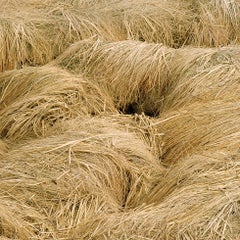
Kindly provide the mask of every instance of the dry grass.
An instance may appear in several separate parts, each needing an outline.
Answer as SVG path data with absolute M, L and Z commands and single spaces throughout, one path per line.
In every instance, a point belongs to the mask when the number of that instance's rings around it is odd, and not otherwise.
M 2 140 L 0 138 L 0 156 L 4 154 L 6 152 L 8 148 L 7 144 Z
M 128 0 L 42 0 L 0 0 L 0 218 L 0 240 L 40 240 L 81 239 L 104 240 L 109 239 L 224 240 L 240 239 L 240 190 L 239 186 L 240 166 L 240 52 L 239 48 L 240 0 L 176 0 Z
M 157 1 L 153 0 L 149 2 L 144 0 L 138 1 L 126 1 L 122 0 L 114 4 L 116 8 L 121 9 L 123 13 L 123 20 L 128 34 L 128 38 L 135 40 L 141 40 L 149 42 L 162 43 L 171 47 L 180 47 L 185 45 L 206 46 L 210 47 L 219 46 L 225 46 L 231 43 L 235 43 L 239 42 L 239 31 L 238 31 L 240 24 L 240 4 L 238 0 L 212 0 L 208 1 L 204 0 L 198 1 L 193 0 L 189 1 Z
M 1 46 L 0 53 L 0 71 L 19 68 L 23 65 L 41 65 L 45 64 L 56 57 L 66 49 L 71 43 L 94 36 L 98 36 L 101 40 L 116 41 L 130 39 L 162 44 L 172 47 L 180 47 L 187 44 L 201 46 L 220 46 L 239 42 L 239 33 L 240 19 L 239 21 L 240 4 L 237 0 L 231 1 L 227 1 L 223 0 L 219 1 L 214 0 L 210 1 L 158 1 L 152 0 L 151 2 L 144 0 L 138 1 L 134 0 L 128 1 L 113 1 L 107 2 L 103 0 L 99 1 L 75 1 L 47 0 L 41 2 L 36 0 L 27 1 L 9 0 L 11 1 L 1 0 L 0 3 L 2 7 L 0 11 L 0 42 Z
M 171 70 L 168 65 L 174 54 L 174 50 L 166 47 L 161 44 L 150 44 L 137 41 L 106 42 L 90 40 L 85 40 L 73 45 L 55 61 L 51 64 L 59 65 L 73 72 L 83 72 L 108 90 L 110 94 L 114 99 L 116 107 L 128 113 L 130 107 L 137 108 L 132 110 L 139 113 L 144 112 L 148 114 L 154 113 L 162 103 L 165 91 L 171 84 L 169 78 Z
M 177 109 L 186 105 L 188 105 L 194 102 L 205 102 L 217 100 L 232 101 L 232 102 L 239 101 L 240 91 L 239 79 L 240 75 L 240 63 L 239 59 L 240 55 L 240 51 L 238 46 L 230 46 L 232 47 L 214 48 L 195 48 L 189 47 L 176 50 L 171 65 L 171 70 L 173 79 L 171 88 L 169 88 L 164 101 L 163 107 L 160 106 L 159 111 L 163 112 L 172 109 Z
M 214 0 L 208 1 L 202 0 L 200 1 L 195 1 L 195 6 L 191 9 L 195 14 L 195 20 L 192 25 L 192 33 L 190 37 L 190 43 L 199 46 L 220 46 L 227 45 L 234 42 L 239 42 L 239 32 L 240 20 L 239 16 L 240 10 L 240 4 L 238 0 L 227 1 L 225 0 Z
M 122 0 L 112 4 L 113 8 L 118 10 L 122 16 L 122 20 L 127 32 L 128 39 L 145 41 L 148 42 L 162 43 L 167 46 L 174 47 L 178 47 L 183 45 L 186 38 L 186 36 L 191 19 L 191 15 L 188 12 L 188 5 L 183 1 L 154 1 L 156 0 L 148 1 L 144 0 L 138 1 L 134 0 L 128 1 Z
M 105 4 L 101 4 L 101 1 L 95 5 L 94 1 L 90 3 L 88 2 L 74 1 L 71 3 L 67 3 L 60 1 L 56 1 L 48 10 L 51 17 L 54 18 L 57 25 L 58 30 L 63 31 L 63 37 L 67 39 L 70 43 L 79 40 L 86 39 L 95 35 L 102 39 L 114 41 L 120 40 L 126 38 L 126 31 L 124 31 L 122 24 L 120 20 L 116 15 L 114 9 L 108 9 Z M 63 41 L 67 40 L 61 39 Z
M 138 41 L 104 42 L 95 39 L 91 39 L 76 43 L 68 49 L 51 64 L 58 65 L 75 73 L 84 72 L 88 77 L 95 78 L 97 82 L 108 90 L 114 99 L 116 107 L 126 112 L 144 112 L 147 114 L 155 116 L 160 112 L 164 112 L 172 109 L 176 109 L 195 102 L 219 100 L 237 101 L 240 95 L 239 80 L 240 71 L 239 50 L 238 46 L 232 46 L 220 48 L 198 48 L 188 47 L 175 50 L 159 44 L 142 43 Z
M 40 27 L 46 23 L 46 16 L 40 12 L 35 9 L 15 1 L 0 1 L 1 6 L 3 6 L 0 11 L 0 46 L 1 44 L 0 53 L 0 71 L 11 69 L 20 68 L 24 64 L 36 65 L 40 64 L 44 64 L 52 59 L 51 43 L 46 36 L 46 32 Z
M 59 121 L 63 121 L 81 116 L 94 115 L 106 112 L 116 112 L 112 100 L 102 90 L 92 83 L 81 76 L 75 76 L 65 71 L 58 68 L 42 67 L 36 68 L 31 67 L 20 70 L 15 70 L 3 73 L 0 77 L 0 87 L 1 104 L 0 115 L 0 132 L 2 137 L 13 139 L 18 139 L 30 134 L 37 135 L 44 135 L 47 129 Z
M 240 235 L 239 228 L 239 184 L 239 173 L 240 169 L 239 160 L 239 154 L 213 153 L 209 152 L 201 155 L 195 155 L 186 159 L 171 169 L 162 183 L 156 187 L 155 195 L 149 195 L 151 205 L 137 209 L 133 212 L 128 212 L 117 214 L 113 214 L 93 220 L 82 226 L 80 234 L 86 229 L 88 234 L 89 229 L 97 229 L 90 235 L 83 235 L 87 238 L 96 239 L 106 239 L 110 237 L 113 239 L 168 239 L 173 240 L 188 239 L 192 240 L 197 239 L 219 240 L 224 239 L 238 239 Z M 163 199 L 161 193 L 165 192 Z
M 159 139 L 160 143 L 161 151 L 163 151 L 162 156 L 163 161 L 167 164 L 178 161 L 185 156 L 198 153 L 204 150 L 208 150 L 212 149 L 217 150 L 233 150 L 239 147 L 240 141 L 240 105 L 239 101 L 235 102 L 213 101 L 206 103 L 196 103 L 179 109 L 175 111 L 169 111 L 162 115 L 159 119 L 153 120 L 152 127 L 155 127 L 160 135 Z
M 29 65 L 33 66 L 45 64 L 57 56 L 63 51 L 72 43 L 96 35 L 105 40 L 118 40 L 126 38 L 126 31 L 124 30 L 119 18 L 115 16 L 116 14 L 100 4 L 96 6 L 92 3 L 86 4 L 74 1 L 66 3 L 62 1 L 52 1 L 48 0 L 40 2 L 38 1 L 2 1 L 0 3 L 4 6 L 0 11 L 0 42 L 1 46 L 0 53 L 0 71 L 2 71 L 19 68 L 23 65 Z
M 160 158 L 159 152 L 162 150 L 159 147 L 159 138 L 157 141 L 158 133 L 157 129 L 152 126 L 153 122 L 151 118 L 143 114 L 138 115 L 138 114 L 131 115 L 123 114 L 102 114 L 97 116 L 93 116 L 93 118 L 85 121 L 83 117 L 78 118 L 66 121 L 61 121 L 57 123 L 46 132 L 46 137 L 54 135 L 60 135 L 67 131 L 68 129 L 72 129 L 74 131 L 79 131 L 79 126 L 83 127 L 78 123 L 85 122 L 87 129 L 92 128 L 90 129 L 96 133 L 99 131 L 100 133 L 102 129 L 107 129 L 111 126 L 122 130 L 128 132 L 134 132 L 148 147 L 151 153 L 158 159 Z M 93 125 L 93 127 L 90 126 Z
M 0 3 L 3 6 L 0 11 L 0 43 L 2 46 L 0 52 L 0 71 L 11 69 L 19 68 L 23 65 L 42 65 L 53 59 L 65 50 L 71 43 L 94 36 L 98 36 L 101 40 L 116 41 L 130 39 L 157 43 L 172 47 L 179 47 L 189 44 L 200 46 L 217 46 L 240 42 L 238 30 L 240 21 L 238 18 L 240 7 L 238 1 L 217 1 L 213 0 L 209 2 L 203 1 L 193 3 L 186 1 L 148 1 L 144 0 L 138 1 L 133 0 L 129 1 L 112 1 L 108 2 L 104 1 L 70 1 L 66 2 L 58 0 L 32 1 L 21 1 L 13 0 L 9 1 L 3 0 Z
M 117 20 L 119 26 L 122 25 L 122 31 L 113 31 L 116 37 L 122 32 L 126 39 L 138 40 L 157 43 L 161 43 L 171 47 L 180 47 L 187 44 L 199 46 L 218 46 L 227 45 L 233 42 L 239 42 L 239 35 L 238 30 L 240 22 L 238 15 L 239 15 L 240 6 L 237 0 L 232 1 L 218 0 L 204 1 L 206 0 L 196 1 L 157 1 L 153 0 L 149 2 L 145 0 L 138 1 L 134 0 L 128 1 L 123 0 L 121 1 L 116 0 L 107 2 L 105 1 L 88 1 L 84 3 L 81 1 L 72 1 L 71 4 L 79 8 L 94 8 L 94 4 L 104 16 L 104 14 L 114 13 L 112 20 Z M 94 23 L 94 17 L 91 17 L 91 21 Z M 112 30 L 116 29 L 116 25 Z
M 232 42 L 239 43 L 239 35 L 238 30 L 240 22 L 238 15 L 239 15 L 240 6 L 238 0 L 230 1 L 221 0 L 219 1 L 215 0 L 207 1 L 203 0 L 199 1 L 157 1 L 153 0 L 149 2 L 145 0 L 138 1 L 134 0 L 128 1 L 120 0 L 105 2 L 107 1 L 73 1 L 67 4 L 61 4 L 61 1 L 56 1 L 55 6 L 64 5 L 66 12 L 65 17 L 70 20 L 69 23 L 74 23 L 73 18 L 68 16 L 74 16 L 74 12 L 68 12 L 72 5 L 76 10 L 79 9 L 85 10 L 90 8 L 93 13 L 90 18 L 82 16 L 82 21 L 77 21 L 82 28 L 82 31 L 95 26 L 94 32 L 100 36 L 106 31 L 106 27 L 100 27 L 105 25 L 108 19 L 115 24 L 107 26 L 109 30 L 106 36 L 112 36 L 111 39 L 125 39 L 138 40 L 157 43 L 161 43 L 171 47 L 180 47 L 188 44 L 198 46 L 218 46 L 227 45 Z M 92 26 L 88 24 L 82 24 L 87 18 L 92 22 Z M 100 20 L 99 15 L 102 16 L 102 24 L 98 24 Z M 99 10 L 94 13 L 94 8 Z M 116 26 L 122 26 L 119 28 Z
M 150 152 L 149 146 L 139 136 L 133 132 L 123 123 L 121 118 L 102 118 L 94 118 L 71 122 L 66 122 L 64 129 L 64 134 L 58 135 L 55 128 L 55 135 L 40 139 L 25 141 L 12 147 L 11 151 L 0 159 L 0 197 L 1 235 L 5 237 L 25 239 L 77 239 L 81 235 L 76 235 L 78 227 L 85 223 L 98 217 L 131 209 L 140 205 L 152 187 L 152 180 L 156 175 L 160 176 L 164 169 Z

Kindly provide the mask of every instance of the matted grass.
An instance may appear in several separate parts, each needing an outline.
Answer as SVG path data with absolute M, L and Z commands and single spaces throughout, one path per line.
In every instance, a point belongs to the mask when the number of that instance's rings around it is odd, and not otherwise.
M 47 38 L 46 31 L 40 27 L 46 23 L 46 15 L 45 15 L 36 9 L 30 7 L 30 3 L 27 7 L 24 3 L 20 3 L 16 1 L 1 1 L 0 20 L 0 46 L 1 44 L 0 53 L 0 71 L 4 71 L 10 69 L 20 68 L 24 64 L 36 65 L 43 64 L 51 60 L 53 56 L 51 41 Z
M 7 143 L 6 143 L 2 140 L 0 138 L 0 155 L 2 155 L 7 151 L 8 147 Z
M 223 0 L 219 1 L 214 0 L 208 1 L 203 0 L 199 1 L 148 1 L 144 0 L 118 1 L 70 1 L 52 0 L 39 1 L 35 0 L 27 1 L 9 0 L 11 1 L 2 0 L 0 2 L 2 6 L 0 13 L 0 42 L 1 46 L 0 53 L 0 71 L 19 68 L 23 65 L 41 65 L 45 64 L 56 57 L 64 51 L 70 44 L 80 40 L 95 36 L 107 41 L 132 40 L 137 40 L 161 44 L 165 44 L 166 46 L 178 48 L 186 45 L 205 46 L 225 46 L 232 43 L 239 43 L 240 9 L 240 4 L 237 0 L 231 1 L 227 1 Z
M 180 163 L 172 167 L 162 183 L 157 187 L 154 195 L 149 195 L 149 204 L 134 211 L 130 211 L 118 214 L 113 213 L 103 217 L 89 221 L 80 228 L 79 234 L 83 234 L 84 237 L 94 239 L 102 239 L 110 237 L 113 239 L 168 239 L 172 240 L 189 239 L 209 239 L 213 240 L 228 239 L 238 239 L 240 235 L 239 228 L 239 173 L 240 169 L 239 160 L 239 154 L 231 154 L 206 152 L 200 155 L 194 155 L 184 160 Z M 90 236 L 89 232 L 93 233 Z
M 239 32 L 240 20 L 239 16 L 240 10 L 240 2 L 237 0 L 230 1 L 222 0 L 212 0 L 208 1 L 202 0 L 200 1 L 192 1 L 192 12 L 195 16 L 195 20 L 192 25 L 192 30 L 189 39 L 190 39 L 189 43 L 194 45 L 201 46 L 208 46 L 212 47 L 219 46 L 225 46 L 231 43 L 235 43 L 239 42 Z
M 160 136 L 159 138 L 163 162 L 168 165 L 173 162 L 180 161 L 183 157 L 201 152 L 207 150 L 233 150 L 239 148 L 240 140 L 240 105 L 239 101 L 235 102 L 214 101 L 206 103 L 196 103 L 171 112 L 171 111 L 164 113 L 159 119 L 153 120 L 152 127 L 156 128 Z
M 0 196 L 1 235 L 5 237 L 25 239 L 33 238 L 38 239 L 51 239 L 70 238 L 75 239 L 79 236 L 78 227 L 93 219 L 110 214 L 133 209 L 143 204 L 143 201 L 153 186 L 153 179 L 162 175 L 165 170 L 151 153 L 149 147 L 141 137 L 127 127 L 122 118 L 110 117 L 108 118 L 86 118 L 68 122 L 64 126 L 64 133 L 58 136 L 56 128 L 53 135 L 45 138 L 25 141 L 14 145 L 9 152 L 0 159 L 0 183 L 1 187 Z M 91 229 L 88 234 L 92 234 L 96 229 Z M 83 230 L 86 234 L 88 229 Z
M 128 1 L 122 0 L 124 1 L 116 1 L 116 3 L 112 3 L 112 8 L 118 10 L 122 16 L 122 20 L 127 32 L 127 38 L 133 40 L 137 40 L 155 43 L 161 43 L 167 46 L 172 47 L 178 47 L 183 45 L 187 36 L 188 29 L 191 23 L 192 17 L 188 8 L 188 4 L 183 1 L 156 1 L 154 0 L 150 1 L 142 0 L 138 1 L 134 0 Z
M 238 46 L 228 46 L 230 47 L 214 48 L 198 48 L 188 47 L 176 50 L 171 64 L 172 84 L 166 94 L 163 106 L 158 107 L 160 112 L 164 112 L 188 105 L 195 102 L 207 102 L 217 100 L 222 100 L 232 102 L 239 101 L 240 91 L 240 85 L 239 81 L 240 75 L 240 50 Z
M 0 0 L 0 73 L 0 108 L 0 240 L 94 239 L 99 240 L 111 239 L 222 240 L 240 239 L 240 192 L 239 188 L 240 164 L 240 52 L 239 48 L 240 0 L 176 0 L 137 0 L 71 0 L 67 1 L 61 0 Z
M 156 111 L 162 103 L 165 92 L 171 83 L 170 78 L 171 70 L 169 64 L 174 55 L 174 49 L 168 48 L 160 44 L 152 44 L 134 41 L 106 42 L 92 39 L 76 43 L 52 63 L 54 65 L 59 65 L 75 73 L 82 72 L 100 84 L 100 86 L 106 88 L 113 98 L 117 108 L 125 112 L 131 112 L 129 108 L 136 108 L 131 111 L 140 113 L 144 112 L 151 115 L 157 115 Z
M 107 42 L 94 39 L 81 41 L 74 44 L 55 60 L 51 64 L 60 66 L 74 73 L 83 73 L 95 81 L 99 83 L 101 87 L 105 87 L 113 98 L 115 102 L 116 107 L 124 112 L 132 113 L 135 112 L 139 113 L 144 112 L 152 116 L 156 116 L 160 113 L 164 112 L 197 102 L 201 101 L 205 102 L 219 100 L 237 101 L 240 95 L 240 91 L 239 78 L 240 74 L 239 49 L 237 46 L 232 46 L 220 48 L 207 48 L 187 47 L 179 49 L 168 48 L 160 44 L 152 44 L 135 41 Z
M 88 38 L 96 35 L 105 40 L 120 40 L 126 38 L 126 31 L 124 30 L 120 21 L 115 15 L 114 11 L 110 11 L 100 3 L 95 7 L 94 3 L 86 4 L 75 1 L 67 3 L 63 1 L 18 1 L 13 0 L 9 1 L 2 1 L 1 5 L 3 6 L 0 11 L 0 71 L 2 71 L 20 68 L 24 65 L 29 65 L 33 66 L 46 64 L 57 56 L 69 46 L 73 42 Z
M 43 67 L 36 68 L 32 67 L 28 67 L 21 70 L 14 70 L 3 73 L 0 77 L 0 95 L 1 99 L 0 120 L 0 132 L 2 137 L 13 139 L 18 139 L 28 135 L 43 136 L 48 128 L 53 126 L 56 122 L 74 118 L 81 116 L 94 115 L 107 112 L 116 113 L 113 102 L 109 96 L 94 84 L 81 76 L 75 76 L 59 68 Z

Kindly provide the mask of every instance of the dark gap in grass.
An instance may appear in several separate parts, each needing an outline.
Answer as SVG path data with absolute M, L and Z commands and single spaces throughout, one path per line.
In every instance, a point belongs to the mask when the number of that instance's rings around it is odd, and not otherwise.
M 158 112 L 155 112 L 144 108 L 137 103 L 135 102 L 133 103 L 128 104 L 125 108 L 121 108 L 119 109 L 120 111 L 121 112 L 125 114 L 132 114 L 132 115 L 136 114 L 140 114 L 144 113 L 144 115 L 151 117 L 156 117 L 158 114 Z

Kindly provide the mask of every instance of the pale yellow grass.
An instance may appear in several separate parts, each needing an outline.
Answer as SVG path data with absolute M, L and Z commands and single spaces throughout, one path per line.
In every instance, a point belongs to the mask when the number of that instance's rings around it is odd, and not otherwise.
M 75 76 L 65 71 L 58 68 L 42 67 L 29 67 L 21 70 L 15 70 L 2 73 L 0 77 L 0 98 L 1 102 L 0 115 L 0 132 L 2 137 L 13 139 L 18 139 L 27 135 L 44 136 L 47 129 L 59 121 L 63 121 L 81 116 L 94 115 L 109 112 L 116 112 L 114 105 L 110 97 L 98 87 L 94 84 L 81 76 Z
M 153 120 L 152 126 L 156 128 L 159 134 L 160 148 L 162 152 L 162 160 L 168 165 L 177 161 L 181 161 L 183 157 L 201 152 L 207 150 L 236 150 L 240 144 L 240 102 L 211 101 L 206 103 L 197 103 L 184 107 L 178 109 L 178 110 L 166 112 L 158 119 Z
M 240 235 L 239 228 L 239 183 L 239 173 L 240 169 L 239 160 L 239 153 L 210 152 L 206 152 L 199 155 L 194 155 L 185 159 L 180 163 L 170 168 L 168 173 L 162 183 L 156 186 L 155 193 L 149 195 L 149 205 L 145 205 L 138 209 L 118 214 L 113 213 L 103 217 L 101 216 L 97 219 L 89 221 L 81 227 L 82 232 L 86 229 L 84 237 L 94 239 L 105 239 L 110 236 L 113 239 L 164 239 L 175 240 L 188 239 L 192 240 L 199 239 L 219 240 L 226 239 L 238 239 Z M 90 229 L 95 229 L 90 236 Z
M 203 0 L 199 1 L 191 1 L 195 3 L 191 13 L 195 14 L 195 20 L 192 25 L 192 33 L 190 37 L 190 43 L 199 46 L 212 46 L 210 47 L 219 46 L 225 46 L 231 43 L 239 42 L 239 33 L 238 29 L 240 25 L 240 20 L 239 16 L 240 10 L 240 2 L 237 0 L 228 1 L 224 0 L 214 0 L 208 1 Z
M 239 50 L 238 46 L 233 46 L 218 48 L 207 48 L 187 47 L 179 49 L 168 48 L 160 44 L 143 43 L 139 41 L 131 41 L 109 42 L 101 41 L 93 38 L 75 43 L 54 61 L 51 64 L 60 66 L 74 73 L 83 73 L 92 79 L 106 89 L 114 99 L 116 107 L 124 112 L 130 113 L 135 112 L 139 113 L 144 112 L 152 116 L 156 116 L 160 113 L 164 112 L 197 102 L 220 101 L 218 100 L 231 101 L 239 101 L 240 89 L 239 81 L 240 73 Z
M 240 50 L 238 46 L 228 46 L 230 47 L 214 48 L 198 48 L 188 47 L 176 50 L 171 65 L 172 81 L 172 85 L 168 90 L 168 92 L 165 97 L 164 105 L 160 107 L 159 111 L 162 112 L 168 111 L 171 109 L 177 109 L 195 102 L 205 102 L 217 100 L 222 100 L 232 102 L 239 101 L 240 93 L 240 85 L 239 81 L 240 75 Z
M 86 234 L 94 234 L 95 229 L 84 229 L 81 233 L 79 228 L 87 222 L 114 213 L 118 213 L 134 209 L 141 205 L 153 186 L 154 179 L 161 176 L 165 170 L 151 153 L 150 149 L 142 137 L 133 131 L 116 116 L 105 118 L 88 118 L 67 122 L 64 128 L 64 133 L 59 135 L 55 128 L 54 135 L 45 138 L 25 141 L 14 145 L 9 152 L 0 159 L 0 183 L 1 187 L 0 196 L 1 235 L 5 237 L 24 239 L 75 239 Z M 59 125 L 58 131 L 62 131 Z
M 135 40 L 139 40 L 149 42 L 161 43 L 167 46 L 174 47 L 178 47 L 183 45 L 187 36 L 187 32 L 192 19 L 191 14 L 189 15 L 188 4 L 183 1 L 158 1 L 154 0 L 150 1 L 142 0 L 138 1 L 134 0 L 129 1 L 123 0 L 112 4 L 112 8 L 118 10 L 122 16 L 122 20 L 127 32 L 128 39 Z
M 99 40 L 91 39 L 76 43 L 72 46 L 51 64 L 55 65 L 59 65 L 75 73 L 82 72 L 90 77 L 102 87 L 106 88 L 114 100 L 116 107 L 125 112 L 128 112 L 130 107 L 137 108 L 132 110 L 139 113 L 144 112 L 151 115 L 157 115 L 155 113 L 163 101 L 165 92 L 172 83 L 170 78 L 171 70 L 169 64 L 174 55 L 174 49 L 168 48 L 160 44 L 152 44 L 135 41 L 105 42 Z
M 86 4 L 78 2 L 50 1 L 51 0 L 41 1 L 20 1 L 12 0 L 8 1 L 2 0 L 0 3 L 2 7 L 0 11 L 0 42 L 1 46 L 0 53 L 0 71 L 19 68 L 23 65 L 41 65 L 45 64 L 57 56 L 63 51 L 72 43 L 79 40 L 91 37 L 96 35 L 105 40 L 118 40 L 126 38 L 126 34 L 119 19 L 114 12 L 105 8 L 99 2 L 98 7 L 93 3 Z
M 7 143 L 6 143 L 2 140 L 0 138 L 0 155 L 2 155 L 7 151 L 8 147 Z

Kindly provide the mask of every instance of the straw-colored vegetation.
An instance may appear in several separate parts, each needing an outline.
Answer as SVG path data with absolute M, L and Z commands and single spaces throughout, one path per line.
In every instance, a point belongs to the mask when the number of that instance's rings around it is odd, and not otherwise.
M 238 29 L 240 24 L 240 20 L 239 16 L 240 10 L 240 2 L 237 0 L 209 0 L 211 1 L 203 0 L 198 1 L 192 1 L 196 4 L 194 8 L 197 14 L 195 14 L 195 21 L 193 25 L 193 37 L 191 40 L 194 44 L 198 45 L 211 46 L 219 46 L 226 45 L 232 43 L 239 42 L 239 33 Z
M 0 0 L 0 218 L 0 240 L 71 240 L 141 239 L 156 240 L 231 240 L 240 239 L 240 192 L 239 188 L 240 160 L 240 0 L 234 0 L 129 0 L 41 0 Z
M 162 114 L 160 118 L 153 120 L 152 127 L 157 128 L 157 133 L 161 133 L 161 137 L 158 137 L 160 144 L 160 151 L 162 151 L 162 160 L 167 164 L 173 161 L 180 161 L 182 157 L 203 151 L 204 150 L 235 150 L 239 148 L 240 144 L 240 101 L 233 102 L 215 101 L 211 101 L 207 103 L 202 102 L 177 109 L 179 110 L 172 111 Z
M 161 44 L 150 44 L 143 42 L 136 41 L 106 42 L 86 40 L 81 42 L 77 43 L 72 46 L 51 64 L 58 64 L 73 72 L 83 72 L 89 77 L 107 89 L 114 99 L 117 108 L 128 112 L 130 108 L 135 108 L 134 110 L 140 113 L 143 111 L 150 114 L 156 111 L 162 103 L 163 97 L 168 85 L 171 84 L 169 63 L 173 57 L 174 53 L 174 49 L 168 48 Z
M 57 68 L 42 67 L 40 68 L 29 67 L 19 70 L 15 70 L 4 73 L 0 76 L 1 92 L 0 124 L 0 133 L 2 137 L 17 139 L 29 134 L 33 134 L 39 136 L 45 135 L 46 130 L 57 122 L 75 118 L 79 116 L 94 115 L 106 112 L 116 112 L 111 98 L 91 82 L 85 79 L 81 76 L 76 76 Z
M 59 65 L 74 73 L 84 72 L 84 74 L 93 79 L 108 90 L 113 97 L 117 108 L 127 112 L 131 109 L 136 112 L 141 113 L 142 111 L 151 115 L 155 115 L 173 108 L 177 109 L 184 105 L 200 101 L 207 102 L 211 100 L 217 100 L 221 99 L 230 100 L 235 100 L 239 99 L 240 93 L 239 79 L 240 75 L 240 52 L 237 46 L 232 47 L 212 48 L 202 48 L 190 47 L 178 49 L 168 48 L 161 44 L 149 44 L 144 42 L 134 41 L 108 42 L 90 40 L 86 40 L 74 44 L 68 49 L 51 64 L 55 65 Z
M 168 46 L 174 47 L 178 47 L 182 45 L 187 37 L 187 33 L 190 23 L 192 19 L 188 6 L 187 2 L 181 1 L 173 1 L 175 0 L 163 1 L 153 0 L 150 2 L 146 0 L 141 0 L 137 1 L 133 0 L 129 1 L 123 0 L 116 3 L 112 4 L 114 9 L 121 10 L 122 12 L 123 23 L 126 29 L 127 33 L 128 39 L 145 41 L 150 42 L 162 43 Z
M 180 163 L 170 168 L 168 173 L 162 181 L 152 192 L 148 197 L 149 201 L 147 206 L 143 206 L 133 212 L 115 213 L 89 221 L 84 227 L 88 234 L 86 238 L 95 239 L 106 239 L 109 235 L 113 239 L 168 239 L 172 240 L 189 239 L 239 239 L 239 199 L 240 194 L 238 185 L 239 179 L 239 154 L 213 153 L 204 153 L 200 155 L 194 155 L 184 160 Z M 92 233 L 89 230 L 93 228 L 97 230 Z
M 4 141 L 0 139 L 0 155 L 3 155 L 7 150 L 7 145 Z
M 213 49 L 197 48 L 184 48 L 176 50 L 175 56 L 172 61 L 171 70 L 174 83 L 171 88 L 168 89 L 168 93 L 165 98 L 164 107 L 159 110 L 163 112 L 171 109 L 177 109 L 185 105 L 196 102 L 207 102 L 215 100 L 234 101 L 239 101 L 240 93 L 240 87 L 239 83 L 240 73 L 240 49 L 236 46 L 231 47 L 225 47 Z
M 118 19 L 114 17 L 114 12 L 106 10 L 98 11 L 98 9 L 93 7 L 94 3 L 89 4 L 86 8 L 85 4 L 77 1 L 66 3 L 63 1 L 36 1 L 10 1 L 2 0 L 0 2 L 3 7 L 0 12 L 0 42 L 1 46 L 0 51 L 1 60 L 0 65 L 0 71 L 18 68 L 25 64 L 30 65 L 41 65 L 46 63 L 61 53 L 71 43 L 75 41 L 91 37 L 96 35 L 106 40 L 114 40 L 123 39 L 125 34 L 120 25 Z
M 81 119 L 66 123 L 63 127 L 58 126 L 54 135 L 43 139 L 25 141 L 12 147 L 12 150 L 0 161 L 1 169 L 1 197 L 2 201 L 0 206 L 4 209 L 0 212 L 1 220 L 1 230 L 4 235 L 11 238 L 29 239 L 37 234 L 40 240 L 45 237 L 57 239 L 66 238 L 77 239 L 78 228 L 90 220 L 109 214 L 125 211 L 125 209 L 133 209 L 141 205 L 152 187 L 155 176 L 162 176 L 164 168 L 158 165 L 158 160 L 150 153 L 148 145 L 133 130 L 133 132 L 116 117 L 115 118 Z M 79 236 L 86 234 L 82 232 Z

